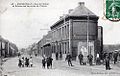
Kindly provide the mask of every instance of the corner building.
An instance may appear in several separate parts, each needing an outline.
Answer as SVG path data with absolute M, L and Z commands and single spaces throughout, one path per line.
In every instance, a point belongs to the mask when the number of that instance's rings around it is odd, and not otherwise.
M 79 6 L 74 9 L 70 9 L 68 14 L 63 17 L 61 17 L 59 21 L 58 21 L 50 27 L 51 29 L 51 41 L 50 45 L 51 43 L 51 48 L 54 53 L 58 52 L 58 53 L 62 52 L 62 54 L 65 54 L 69 52 L 72 54 L 73 60 L 75 60 L 77 56 L 81 51 L 85 57 L 86 56 L 90 53 L 92 54 L 95 59 L 97 48 L 98 31 L 98 16 L 97 16 L 92 12 L 88 9 L 86 8 L 84 2 L 79 2 Z

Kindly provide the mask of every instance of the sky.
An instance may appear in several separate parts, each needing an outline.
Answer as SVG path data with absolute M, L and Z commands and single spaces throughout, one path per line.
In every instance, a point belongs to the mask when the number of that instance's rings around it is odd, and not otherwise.
M 63 15 L 63 14 L 67 14 L 69 9 L 73 9 L 78 6 L 78 2 L 85 2 L 85 6 L 98 16 L 99 16 L 98 25 L 99 26 L 103 26 L 103 43 L 106 44 L 120 44 L 120 34 L 119 36 L 120 30 L 120 21 L 118 22 L 112 22 L 108 20 L 107 21 L 104 17 L 103 11 L 104 13 L 104 1 L 102 0 L 0 0 L 0 35 L 2 35 L 2 37 L 14 43 L 20 48 L 25 48 L 29 45 L 30 45 L 35 42 L 38 42 L 43 36 L 44 35 L 50 30 L 50 26 L 55 23 L 55 22 L 59 20 L 59 17 Z M 21 7 L 12 7 L 11 4 L 14 3 L 23 3 L 21 2 L 32 3 L 30 2 L 36 3 L 40 3 L 45 2 L 50 4 L 46 7 L 33 7 L 29 8 Z

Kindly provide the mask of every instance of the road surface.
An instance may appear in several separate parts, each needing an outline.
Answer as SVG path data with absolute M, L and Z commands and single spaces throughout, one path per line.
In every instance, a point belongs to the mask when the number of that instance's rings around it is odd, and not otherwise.
M 15 58 L 11 58 L 4 63 L 3 66 L 2 65 L 4 71 L 3 72 L 3 76 L 5 75 L 10 76 L 120 76 L 120 68 L 114 65 L 111 65 L 112 69 L 110 70 L 105 70 L 105 67 L 103 65 L 95 66 L 90 66 L 88 65 L 84 66 L 80 66 L 79 63 L 78 63 L 74 61 L 73 60 L 73 65 L 75 66 L 71 67 L 68 66 L 66 61 L 62 60 L 57 60 L 59 61 L 54 60 L 53 63 L 53 68 L 51 69 L 44 69 L 40 66 L 42 66 L 41 63 L 41 58 L 39 57 L 33 57 L 33 63 L 34 61 L 33 65 L 34 63 L 33 67 L 26 67 L 20 68 L 16 65 L 18 65 L 18 57 L 13 57 Z

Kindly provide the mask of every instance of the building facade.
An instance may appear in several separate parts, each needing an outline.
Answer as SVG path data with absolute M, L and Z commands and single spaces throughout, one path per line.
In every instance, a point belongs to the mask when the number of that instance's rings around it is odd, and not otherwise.
M 60 17 L 60 20 L 58 21 L 50 27 L 51 29 L 50 34 L 49 32 L 46 36 L 48 37 L 44 37 L 40 40 L 39 44 L 42 49 L 40 50 L 42 50 L 44 45 L 48 44 L 51 51 L 50 53 L 59 53 L 61 52 L 62 54 L 71 53 L 73 60 L 75 60 L 79 53 L 82 52 L 85 57 L 87 57 L 87 55 L 91 53 L 93 56 L 95 58 L 97 50 L 98 50 L 97 42 L 98 40 L 98 16 L 97 16 L 92 12 L 88 9 L 86 8 L 84 2 L 80 2 L 78 7 L 77 7 L 74 9 L 70 9 L 68 14 Z M 44 41 L 47 39 L 49 39 L 48 41 Z M 48 49 L 47 53 L 49 51 Z M 100 45 L 99 47 L 101 47 Z M 43 51 L 45 51 L 44 49 Z
M 5 57 L 15 56 L 17 54 L 18 50 L 17 46 L 13 43 L 8 41 L 9 40 L 6 40 L 0 36 L 0 56 Z

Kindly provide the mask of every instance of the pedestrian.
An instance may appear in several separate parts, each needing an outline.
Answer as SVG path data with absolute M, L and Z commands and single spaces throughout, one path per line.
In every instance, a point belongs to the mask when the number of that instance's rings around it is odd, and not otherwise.
M 89 65 L 91 66 L 92 65 L 93 55 L 92 54 L 88 54 L 87 59 L 88 57 Z
M 100 65 L 100 58 L 98 53 L 97 52 L 96 61 L 96 65 Z
M 118 53 L 115 51 L 113 55 L 114 60 L 114 64 L 116 64 L 118 56 Z
M 33 65 L 33 60 L 31 56 L 29 60 L 30 67 L 34 66 Z
M 22 54 L 18 53 L 18 57 L 22 56 L 20 55 Z
M 83 63 L 83 55 L 80 51 L 80 55 L 79 53 L 78 57 L 80 65 L 84 64 Z
M 19 61 L 18 66 L 21 67 L 22 65 L 22 61 L 19 57 Z
M 103 64 L 105 64 L 105 61 L 107 53 L 105 51 L 102 56 L 103 58 Z
M 45 56 L 44 58 L 43 56 L 42 63 L 42 68 L 45 68 L 46 62 Z
M 60 50 L 60 59 L 62 59 L 62 52 Z
M 47 64 L 47 69 L 49 69 L 50 65 L 50 60 L 48 56 L 46 60 Z
M 51 57 L 49 57 L 50 65 L 52 69 L 52 64 L 53 58 Z
M 29 65 L 29 58 L 27 58 L 27 68 Z
M 72 57 L 70 53 L 68 51 L 68 53 L 65 60 L 67 60 L 69 66 L 73 66 L 71 61 L 72 59 Z
M 25 59 L 25 65 L 27 68 L 27 56 Z
M 29 65 L 29 58 L 26 57 L 25 60 L 25 64 L 27 68 Z
M 105 64 L 106 70 L 110 70 L 110 62 L 109 55 L 107 53 L 105 60 Z
M 58 52 L 56 52 L 56 60 L 58 60 Z
M 22 67 L 24 67 L 25 63 L 24 57 L 23 56 L 21 62 L 22 60 Z

